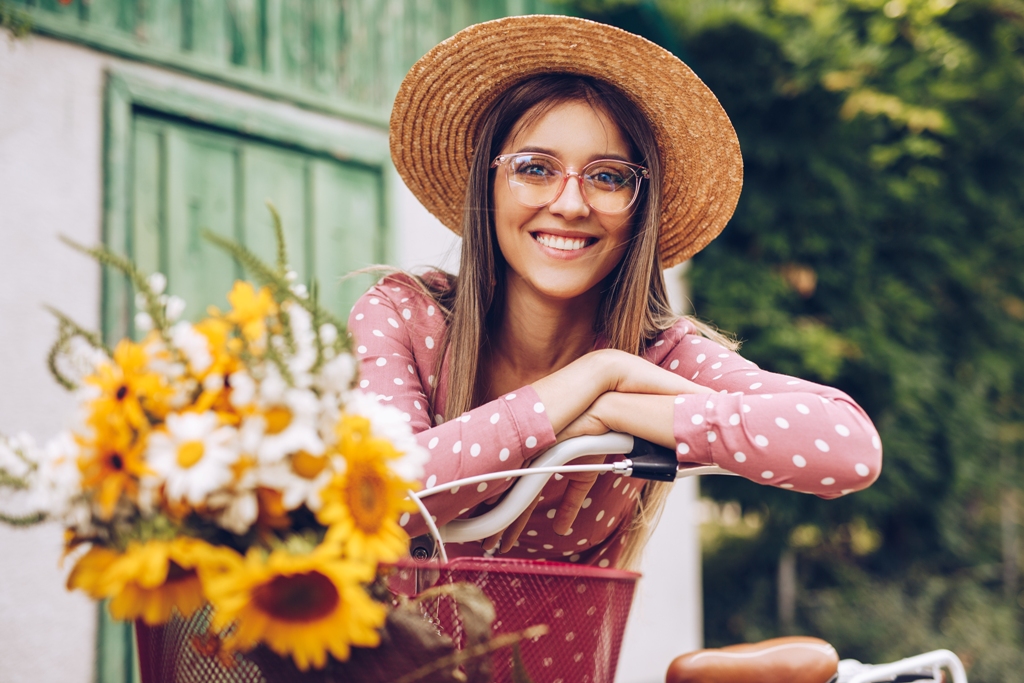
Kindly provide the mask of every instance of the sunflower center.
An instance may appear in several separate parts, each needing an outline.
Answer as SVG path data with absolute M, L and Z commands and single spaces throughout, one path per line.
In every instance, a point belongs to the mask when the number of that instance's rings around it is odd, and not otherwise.
M 191 468 L 201 460 L 204 454 L 204 446 L 202 442 L 194 440 L 188 441 L 179 446 L 177 456 L 177 462 L 179 466 L 185 469 Z
M 164 585 L 184 581 L 198 575 L 194 569 L 185 569 L 173 560 L 169 560 L 167 576 Z
M 127 396 L 128 390 L 127 385 L 121 384 L 118 388 L 115 394 L 117 400 L 121 401 Z
M 119 453 L 115 452 L 109 455 L 108 460 L 109 463 L 112 468 L 119 471 L 124 468 L 124 462 L 122 457 Z
M 253 592 L 254 601 L 258 608 L 273 618 L 291 622 L 310 622 L 327 617 L 340 603 L 340 596 L 334 584 L 329 578 L 317 571 L 286 576 L 281 575 L 274 577 L 271 581 L 256 588 Z
M 366 533 L 375 533 L 379 528 L 385 517 L 387 504 L 387 484 L 381 474 L 371 467 L 359 467 L 349 471 L 349 509 L 357 526 Z
M 264 415 L 266 423 L 266 433 L 272 435 L 278 434 L 284 431 L 290 425 L 292 418 L 292 414 L 287 408 L 276 406 L 266 411 Z
M 327 464 L 327 456 L 316 456 L 302 450 L 292 455 L 292 467 L 294 472 L 301 477 L 308 479 L 313 479 L 323 471 Z

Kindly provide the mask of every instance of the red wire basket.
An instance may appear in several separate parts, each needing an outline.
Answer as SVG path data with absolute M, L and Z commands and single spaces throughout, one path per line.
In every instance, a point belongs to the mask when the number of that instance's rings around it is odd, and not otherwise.
M 411 597 L 433 586 L 465 582 L 478 586 L 494 604 L 497 617 L 493 625 L 494 634 L 513 633 L 541 624 L 548 626 L 548 634 L 520 642 L 521 660 L 534 683 L 613 683 L 621 642 L 639 573 L 551 562 L 489 558 L 458 558 L 446 565 L 407 563 L 398 566 L 389 583 L 391 590 Z M 323 683 L 336 680 L 328 669 L 298 673 L 290 663 L 261 648 L 235 658 L 236 664 L 227 669 L 214 653 L 205 652 L 195 644 L 206 632 L 209 622 L 209 610 L 201 610 L 188 620 L 176 617 L 164 626 L 150 627 L 137 621 L 136 632 L 142 683 Z M 465 641 L 456 603 L 449 598 L 439 597 L 423 602 L 424 617 L 459 646 Z M 508 647 L 493 653 L 494 683 L 511 682 L 512 654 Z

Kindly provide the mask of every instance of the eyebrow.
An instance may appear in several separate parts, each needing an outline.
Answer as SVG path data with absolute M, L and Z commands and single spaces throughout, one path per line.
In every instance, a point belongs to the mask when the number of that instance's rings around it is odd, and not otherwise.
M 536 153 L 544 154 L 561 159 L 553 150 L 547 148 L 532 146 L 526 146 L 511 154 Z M 591 158 L 590 162 L 601 159 L 606 159 L 622 161 L 628 163 L 634 163 L 627 157 L 613 153 L 598 155 Z

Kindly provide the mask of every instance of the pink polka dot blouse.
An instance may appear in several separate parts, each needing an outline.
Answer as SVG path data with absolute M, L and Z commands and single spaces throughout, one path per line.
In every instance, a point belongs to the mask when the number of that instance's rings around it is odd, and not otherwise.
M 868 487 L 878 476 L 881 465 L 881 443 L 871 420 L 847 394 L 833 388 L 759 369 L 755 364 L 695 333 L 688 321 L 682 319 L 659 336 L 643 355 L 651 362 L 720 393 L 677 396 L 673 427 L 680 463 L 714 464 L 759 483 L 832 498 Z M 436 303 L 402 274 L 385 278 L 357 301 L 348 320 L 360 366 L 360 387 L 406 413 L 419 442 L 431 454 L 423 483 L 426 487 L 478 474 L 516 469 L 555 443 L 555 435 L 537 394 L 528 385 L 459 416 L 445 416 L 447 357 L 439 370 L 440 348 L 447 324 Z M 549 481 L 536 508 L 510 556 L 614 566 L 626 540 L 626 530 L 644 482 L 609 473 L 600 474 L 568 536 L 555 535 L 551 525 L 566 482 L 558 474 Z M 513 482 L 499 480 L 436 494 L 423 501 L 439 525 L 481 512 L 484 501 L 507 489 Z M 449 556 L 484 555 L 480 542 L 448 545 Z M 426 533 L 424 523 L 414 516 L 402 518 L 409 535 Z M 437 389 L 433 406 L 427 398 L 435 384 Z

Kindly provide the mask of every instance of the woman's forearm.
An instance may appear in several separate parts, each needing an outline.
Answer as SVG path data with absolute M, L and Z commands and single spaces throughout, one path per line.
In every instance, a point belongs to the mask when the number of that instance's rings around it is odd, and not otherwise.
M 612 431 L 630 434 L 672 449 L 676 447 L 673 426 L 675 396 L 613 392 L 607 392 L 596 401 L 593 410 L 598 419 Z

